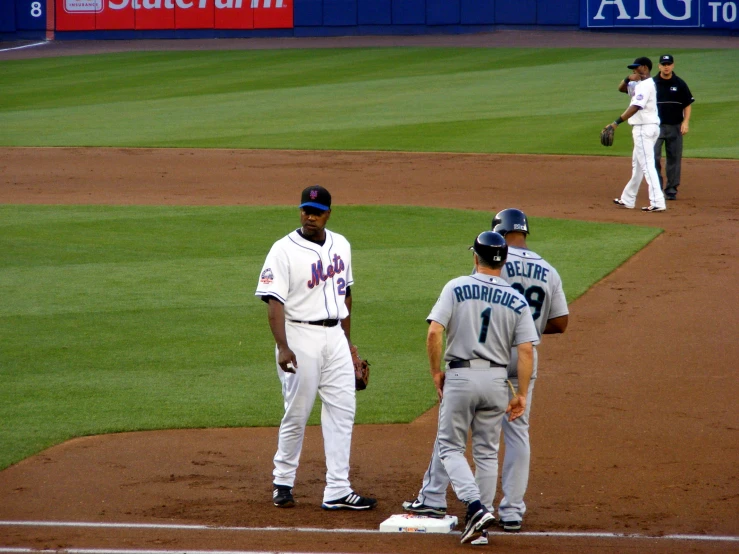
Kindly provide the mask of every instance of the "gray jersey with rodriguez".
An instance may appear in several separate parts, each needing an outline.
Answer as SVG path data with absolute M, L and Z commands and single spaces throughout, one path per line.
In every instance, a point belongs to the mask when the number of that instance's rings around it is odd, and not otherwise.
M 530 308 L 540 338 L 546 326 L 548 320 L 570 314 L 568 308 L 560 276 L 554 267 L 536 253 L 526 249 L 509 246 L 507 259 L 501 270 L 501 276 L 514 288 L 524 296 Z
M 447 283 L 426 321 L 435 321 L 445 327 L 447 334 L 447 345 L 444 358 L 446 362 L 457 360 L 486 359 L 497 366 L 504 367 L 508 365 L 511 353 L 511 347 L 526 342 L 537 342 L 538 334 L 528 304 L 523 296 L 502 278 L 483 274 L 476 274 L 468 276 L 461 276 Z M 476 332 L 470 333 L 470 328 Z

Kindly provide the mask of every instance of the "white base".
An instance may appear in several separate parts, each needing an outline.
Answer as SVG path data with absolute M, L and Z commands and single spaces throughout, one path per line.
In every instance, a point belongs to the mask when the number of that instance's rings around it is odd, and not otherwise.
M 407 514 L 397 514 L 390 517 L 380 524 L 380 532 L 406 532 L 429 533 L 450 533 L 458 523 L 458 517 L 448 515 L 441 518 L 436 518 Z

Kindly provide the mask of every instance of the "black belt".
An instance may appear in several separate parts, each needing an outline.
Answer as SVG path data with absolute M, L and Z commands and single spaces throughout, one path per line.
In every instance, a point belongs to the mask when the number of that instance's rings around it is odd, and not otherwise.
M 297 323 L 299 323 L 327 327 L 333 327 L 339 324 L 339 320 L 333 319 L 324 319 L 326 320 L 312 321 L 304 321 L 290 320 Z
M 451 369 L 468 368 L 472 367 L 470 361 L 466 360 L 458 360 L 449 362 L 449 368 Z M 500 368 L 505 367 L 493 362 L 488 362 L 491 368 Z

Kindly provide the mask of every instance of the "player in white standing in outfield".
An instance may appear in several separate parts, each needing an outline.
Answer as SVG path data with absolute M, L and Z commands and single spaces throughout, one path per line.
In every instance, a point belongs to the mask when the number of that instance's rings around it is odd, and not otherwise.
M 650 74 L 652 63 L 649 58 L 640 57 L 626 67 L 633 70 L 632 74 L 619 84 L 619 91 L 627 90 L 631 97 L 630 105 L 622 115 L 607 127 L 615 128 L 626 119 L 632 127 L 632 134 L 634 145 L 632 155 L 632 176 L 623 191 L 621 197 L 613 200 L 615 204 L 628 209 L 634 209 L 638 191 L 643 178 L 647 181 L 650 205 L 641 209 L 646 212 L 661 212 L 666 210 L 665 200 L 655 166 L 654 149 L 660 133 L 660 120 L 658 115 L 656 85 Z M 636 85 L 631 86 L 632 80 Z
M 496 214 L 492 223 L 493 230 L 504 236 L 508 247 L 508 258 L 501 271 L 501 276 L 525 297 L 530 307 L 540 341 L 542 334 L 556 334 L 565 332 L 568 324 L 568 308 L 560 277 L 555 268 L 526 246 L 526 238 L 529 233 L 529 225 L 526 215 L 518 209 L 508 208 Z M 519 532 L 526 509 L 524 498 L 528 483 L 530 459 L 529 422 L 534 387 L 538 371 L 538 356 L 535 349 L 534 353 L 532 377 L 528 385 L 526 409 L 523 416 L 512 421 L 504 419 L 502 427 L 506 446 L 501 481 L 504 495 L 499 507 L 499 523 L 506 532 Z M 435 445 L 431 460 L 418 496 L 414 501 L 403 502 L 404 509 L 412 513 L 434 516 L 443 516 L 446 512 L 446 492 L 449 480 L 438 457 L 438 445 Z M 517 349 L 513 349 L 507 371 L 514 388 L 519 386 L 517 371 Z M 487 508 L 492 512 L 495 490 L 481 485 L 482 498 Z M 483 535 L 475 544 L 486 544 L 486 539 Z
M 446 284 L 428 318 L 427 350 L 431 372 L 440 402 L 438 429 L 436 442 L 439 458 L 457 496 L 468 507 L 461 543 L 473 543 L 481 538 L 486 529 L 495 522 L 485 497 L 495 494 L 498 466 L 498 448 L 502 422 L 507 412 L 512 420 L 522 416 L 526 408 L 526 394 L 518 391 L 509 399 L 507 380 L 511 350 L 514 346 L 518 355 L 517 368 L 521 390 L 527 391 L 533 368 L 534 343 L 538 337 L 530 309 L 524 297 L 500 277 L 508 249 L 504 237 L 497 233 L 488 230 L 478 236 L 473 246 L 476 274 L 455 278 Z M 474 476 L 465 456 L 469 428 L 472 432 L 473 458 L 477 470 Z M 444 331 L 447 336 L 447 346 L 443 358 L 447 371 L 441 371 Z
M 293 507 L 295 502 L 292 492 L 296 477 L 306 425 L 317 395 L 322 401 L 321 421 L 327 470 L 322 508 L 329 510 L 345 509 L 362 510 L 375 508 L 376 500 L 356 494 L 351 487 L 349 479 L 349 461 L 355 410 L 355 375 L 350 349 L 350 329 L 352 262 L 350 245 L 344 237 L 325 228 L 331 213 L 331 195 L 324 187 L 312 186 L 302 191 L 300 209 L 301 227 L 274 243 L 263 266 L 256 292 L 268 305 L 268 320 L 276 345 L 275 352 L 278 376 L 281 382 L 285 411 L 279 430 L 277 452 L 274 458 L 273 485 L 273 505 L 282 508 Z

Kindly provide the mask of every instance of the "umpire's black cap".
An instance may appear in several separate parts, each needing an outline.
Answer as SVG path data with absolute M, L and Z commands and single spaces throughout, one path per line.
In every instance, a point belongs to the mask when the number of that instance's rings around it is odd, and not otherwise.
M 630 69 L 635 69 L 643 65 L 648 67 L 651 72 L 652 68 L 652 61 L 647 57 L 639 57 L 635 59 L 633 63 L 626 66 Z

